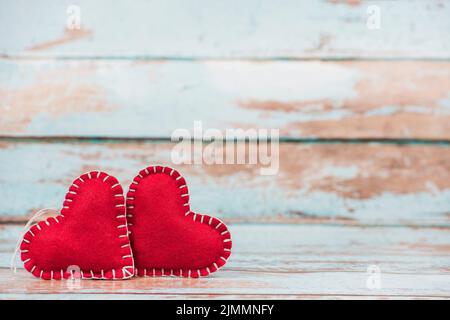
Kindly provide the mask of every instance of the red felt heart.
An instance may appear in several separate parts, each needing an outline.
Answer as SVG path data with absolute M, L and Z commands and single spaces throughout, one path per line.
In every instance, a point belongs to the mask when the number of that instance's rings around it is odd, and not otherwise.
M 80 278 L 97 279 L 124 279 L 134 276 L 134 263 L 128 235 L 128 229 L 125 211 L 125 202 L 122 188 L 117 179 L 103 172 L 94 171 L 82 175 L 74 181 L 70 187 L 59 215 L 40 222 L 30 228 L 23 238 L 21 245 L 21 258 L 24 263 L 25 268 L 35 276 L 44 279 L 57 279 L 68 278 L 72 276 L 72 270 L 79 272 Z
M 159 166 L 150 166 L 140 172 L 134 179 L 127 194 L 127 213 L 130 231 L 130 238 L 134 253 L 136 272 L 137 276 L 173 276 L 194 277 L 205 276 L 216 271 L 225 264 L 231 252 L 232 244 L 230 234 L 225 224 L 218 219 L 205 215 L 194 213 L 190 211 L 188 190 L 185 179 L 173 168 Z

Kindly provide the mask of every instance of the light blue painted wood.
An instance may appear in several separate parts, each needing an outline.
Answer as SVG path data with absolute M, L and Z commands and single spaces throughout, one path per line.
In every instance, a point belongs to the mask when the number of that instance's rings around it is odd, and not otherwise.
M 293 138 L 337 138 L 450 139 L 450 62 L 353 62 L 281 61 L 271 62 L 229 61 L 193 62 L 189 61 L 153 62 L 119 61 L 27 61 L 2 59 L 0 63 L 0 135 L 139 137 L 170 137 L 174 129 L 183 128 L 193 132 L 194 121 L 201 121 L 204 129 L 215 128 L 224 131 L 230 128 L 275 128 L 280 130 L 280 135 Z
M 67 1 L 49 0 L 34 2 L 19 0 L 1 0 L 0 5 L 0 54 L 27 57 L 118 57 L 229 58 L 270 58 L 277 57 L 300 58 L 320 57 L 325 58 L 371 57 L 450 58 L 450 2 L 437 0 L 425 1 L 362 1 L 357 5 L 337 4 L 332 1 L 303 1 L 293 0 L 272 2 L 264 0 L 236 1 L 146 1 L 142 0 L 132 1 Z M 67 18 L 66 10 L 70 4 L 77 4 L 81 10 L 81 25 L 85 32 L 64 34 Z M 377 5 L 381 11 L 380 30 L 367 29 L 367 7 Z
M 2 143 L 0 150 L 0 215 L 4 217 L 27 217 L 34 211 L 49 207 L 60 207 L 68 187 L 77 176 L 88 170 L 103 170 L 117 177 L 126 191 L 133 177 L 142 169 L 149 165 L 162 164 L 176 167 L 186 177 L 191 195 L 190 201 L 192 210 L 215 215 L 227 220 L 250 221 L 310 222 L 349 225 L 353 224 L 431 226 L 449 226 L 450 180 L 447 165 L 450 149 L 443 147 L 407 146 L 400 150 L 395 146 L 371 145 L 351 145 L 341 146 L 284 144 L 280 146 L 280 168 L 278 174 L 271 176 L 262 176 L 259 171 L 260 165 L 172 165 L 171 154 L 173 145 L 154 143 L 71 144 L 65 143 Z

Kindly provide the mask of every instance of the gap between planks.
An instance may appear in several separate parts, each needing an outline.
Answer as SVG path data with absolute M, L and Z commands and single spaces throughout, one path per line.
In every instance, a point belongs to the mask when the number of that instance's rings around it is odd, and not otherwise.
M 175 144 L 179 141 L 172 141 L 170 137 L 118 137 L 96 136 L 64 136 L 14 135 L 0 135 L 0 142 L 33 143 L 72 143 L 76 142 L 93 143 L 103 142 L 110 143 L 118 142 L 119 143 L 135 143 L 139 142 L 158 143 L 166 143 L 171 142 Z M 282 136 L 278 139 L 280 143 L 316 144 L 365 144 L 370 143 L 400 145 L 435 145 L 450 146 L 450 139 L 422 139 L 400 138 L 396 139 L 392 138 L 308 138 L 299 138 Z M 244 138 L 246 139 L 224 139 L 219 141 L 232 142 L 236 141 L 240 142 L 244 141 L 253 143 L 259 140 Z M 216 139 L 209 140 L 203 139 L 184 139 L 192 142 L 197 141 L 202 141 L 206 143 L 210 143 L 216 141 Z M 265 141 L 271 141 L 270 137 Z

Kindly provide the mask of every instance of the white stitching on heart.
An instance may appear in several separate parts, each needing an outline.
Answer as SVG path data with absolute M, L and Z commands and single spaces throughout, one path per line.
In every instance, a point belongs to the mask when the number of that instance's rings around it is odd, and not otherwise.
M 29 233 L 33 237 L 35 237 L 35 233 L 31 229 L 35 226 L 40 231 L 45 226 L 51 226 L 51 221 L 58 223 L 62 222 L 59 219 L 65 218 L 61 211 L 71 209 L 67 204 L 72 203 L 73 199 L 68 198 L 68 196 L 77 195 L 77 192 L 69 190 L 64 201 L 66 205 L 63 206 L 58 217 L 51 217 L 43 221 L 42 226 L 38 223 L 31 226 L 25 234 Z M 131 265 L 126 265 L 121 268 L 122 276 L 118 278 L 116 274 L 116 270 L 112 268 L 112 279 L 125 279 L 133 276 L 134 266 L 134 260 L 131 248 L 129 244 L 121 245 L 121 250 L 126 250 L 126 254 L 122 256 L 122 259 L 131 259 Z M 128 237 L 129 232 L 126 217 L 126 209 L 124 204 L 119 204 L 115 206 L 118 210 L 124 211 L 123 214 L 116 215 L 116 218 L 121 220 L 122 223 L 125 218 L 125 224 L 121 224 L 116 228 L 121 229 L 125 229 L 125 233 L 118 236 L 120 238 Z M 88 179 L 99 179 L 102 173 L 101 171 L 91 171 L 75 179 L 71 186 L 80 190 L 80 182 L 85 184 L 86 180 L 81 177 L 86 175 Z M 105 277 L 103 268 L 100 277 L 96 277 L 92 269 L 87 272 L 80 270 L 81 278 L 84 279 L 111 279 L 111 277 Z M 50 279 L 56 279 L 54 270 L 50 270 Z M 64 270 L 61 269 L 57 272 L 60 273 L 60 279 L 64 279 Z M 22 237 L 22 242 L 29 246 L 30 241 Z M 33 265 L 30 270 L 33 275 L 37 267 L 36 265 Z M 24 265 L 30 262 L 32 258 L 28 258 L 23 261 Z M 123 193 L 115 193 L 114 197 L 123 197 Z M 104 184 L 110 176 L 105 173 L 105 177 L 103 180 Z M 42 278 L 44 271 L 42 268 L 39 274 L 39 278 Z M 121 184 L 117 183 L 110 188 L 114 189 Z M 28 253 L 30 250 L 21 250 L 22 253 Z M 86 277 L 85 272 L 90 275 Z M 131 267 L 132 272 L 128 271 Z
M 172 168 L 163 166 L 149 166 L 141 171 L 134 179 L 130 186 L 129 191 L 126 197 L 127 218 L 133 218 L 134 203 L 129 202 L 135 200 L 135 196 L 130 196 L 130 192 L 135 193 L 142 179 L 151 174 L 160 173 L 166 174 L 170 176 L 177 174 L 179 175 L 175 179 L 179 184 L 179 189 L 185 188 L 185 193 L 181 194 L 181 199 L 189 199 L 189 195 L 187 190 L 187 186 L 183 180 L 181 174 Z M 198 214 L 193 214 L 193 221 L 201 223 L 205 223 L 217 230 L 223 225 L 226 227 L 223 222 L 216 218 L 214 223 L 214 218 L 206 215 Z M 228 230 L 224 230 L 219 234 L 224 238 L 223 243 L 231 242 L 230 234 Z M 206 276 L 210 274 L 211 270 L 209 266 L 203 269 L 207 274 L 202 275 L 201 269 L 194 269 L 198 276 Z M 179 269 L 179 275 L 175 274 L 173 269 L 170 269 L 170 275 L 183 277 L 183 270 Z M 189 209 L 185 214 L 187 217 L 191 212 L 189 202 L 187 201 L 182 204 Z M 216 271 L 221 268 L 215 261 L 213 265 Z M 151 276 L 156 277 L 156 269 L 153 268 Z M 221 256 L 218 259 L 226 262 L 228 258 Z M 231 248 L 223 248 L 223 252 L 231 252 Z M 191 277 L 192 270 L 188 269 L 187 277 Z M 147 269 L 143 268 L 144 277 L 147 277 Z M 135 276 L 139 276 L 139 269 L 136 268 Z M 161 269 L 161 276 L 165 276 L 164 269 Z M 132 227 L 132 223 L 128 222 L 128 225 Z M 209 217 L 209 219 L 204 219 L 205 217 Z M 200 215 L 200 219 L 196 218 Z

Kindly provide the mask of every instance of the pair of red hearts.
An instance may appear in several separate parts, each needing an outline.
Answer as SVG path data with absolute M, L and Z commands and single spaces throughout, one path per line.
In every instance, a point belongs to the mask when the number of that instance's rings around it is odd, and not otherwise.
M 185 179 L 174 169 L 161 166 L 151 166 L 139 172 L 130 186 L 125 200 L 122 188 L 117 179 L 103 172 L 94 171 L 82 175 L 73 182 L 66 196 L 60 215 L 40 222 L 33 226 L 25 233 L 20 247 L 22 260 L 26 269 L 35 276 L 44 279 L 58 279 L 69 278 L 73 275 L 68 268 L 75 265 L 79 270 L 81 278 L 92 279 L 125 279 L 134 276 L 169 276 L 196 277 L 205 276 L 216 271 L 224 265 L 231 252 L 231 237 L 226 225 L 215 217 L 190 212 L 188 188 Z

